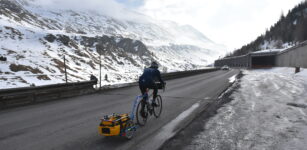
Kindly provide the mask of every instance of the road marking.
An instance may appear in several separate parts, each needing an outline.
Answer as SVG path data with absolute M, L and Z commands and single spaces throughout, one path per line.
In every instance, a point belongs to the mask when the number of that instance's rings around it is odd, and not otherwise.
M 184 119 L 190 116 L 200 105 L 200 104 L 201 103 L 197 102 L 188 109 L 183 112 L 170 122 L 162 128 L 160 132 L 152 139 L 150 143 L 143 145 L 146 147 L 141 147 L 141 149 L 150 149 L 152 150 L 157 149 L 167 140 L 172 137 L 176 134 L 176 132 L 175 130 L 178 125 L 184 121 Z
M 163 127 L 161 132 L 157 135 L 160 136 L 164 136 L 165 134 L 170 135 L 168 134 L 173 134 L 173 132 L 176 126 L 182 121 L 194 112 L 194 110 L 195 110 L 201 105 L 198 103 L 196 103 L 193 105 L 188 109 L 183 112 L 179 115 L 173 120 L 167 124 L 167 125 Z

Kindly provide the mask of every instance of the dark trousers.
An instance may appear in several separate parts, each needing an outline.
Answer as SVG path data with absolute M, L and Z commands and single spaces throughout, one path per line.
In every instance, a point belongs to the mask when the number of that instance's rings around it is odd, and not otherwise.
M 139 87 L 142 94 L 143 96 L 145 94 L 147 87 L 149 89 L 153 89 L 154 93 L 153 91 L 153 98 L 156 99 L 158 91 L 158 88 L 156 84 L 152 84 L 148 85 L 139 84 Z

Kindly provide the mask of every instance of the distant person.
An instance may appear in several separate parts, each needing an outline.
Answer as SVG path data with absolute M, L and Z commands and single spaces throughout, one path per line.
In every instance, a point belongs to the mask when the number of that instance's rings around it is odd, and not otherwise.
M 152 89 L 154 90 L 153 95 L 153 103 L 152 101 L 153 106 L 157 106 L 155 99 L 156 99 L 158 91 L 158 87 L 155 82 L 158 81 L 159 81 L 164 87 L 166 83 L 162 80 L 160 71 L 158 70 L 159 66 L 157 62 L 154 61 L 150 64 L 152 65 L 148 68 L 145 68 L 142 75 L 140 76 L 139 81 L 139 87 L 141 91 L 142 95 L 144 95 L 146 91 L 147 87 L 148 89 Z
M 92 81 L 96 81 L 96 84 L 98 80 L 97 77 L 92 74 L 91 73 L 90 80 Z

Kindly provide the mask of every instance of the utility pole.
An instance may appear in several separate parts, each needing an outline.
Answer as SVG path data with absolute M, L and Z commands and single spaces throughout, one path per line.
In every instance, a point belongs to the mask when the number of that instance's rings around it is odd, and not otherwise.
M 101 86 L 101 80 L 102 79 L 101 75 L 102 77 L 101 72 L 101 66 L 102 68 L 101 61 L 101 51 L 99 56 L 100 62 L 100 90 L 101 88 L 102 84 Z
M 64 57 L 64 66 L 65 76 L 65 80 L 67 84 L 67 76 L 66 63 L 65 54 Z

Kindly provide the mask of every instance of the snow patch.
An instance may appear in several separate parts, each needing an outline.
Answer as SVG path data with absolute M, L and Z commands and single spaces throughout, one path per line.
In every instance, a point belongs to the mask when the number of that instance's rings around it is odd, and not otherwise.
M 229 81 L 230 83 L 234 83 L 236 80 L 236 76 L 238 75 L 235 75 L 231 77 L 230 76 Z
M 258 51 L 254 52 L 251 53 L 255 54 L 264 53 L 269 53 L 280 52 L 286 49 L 267 49 L 265 50 Z

